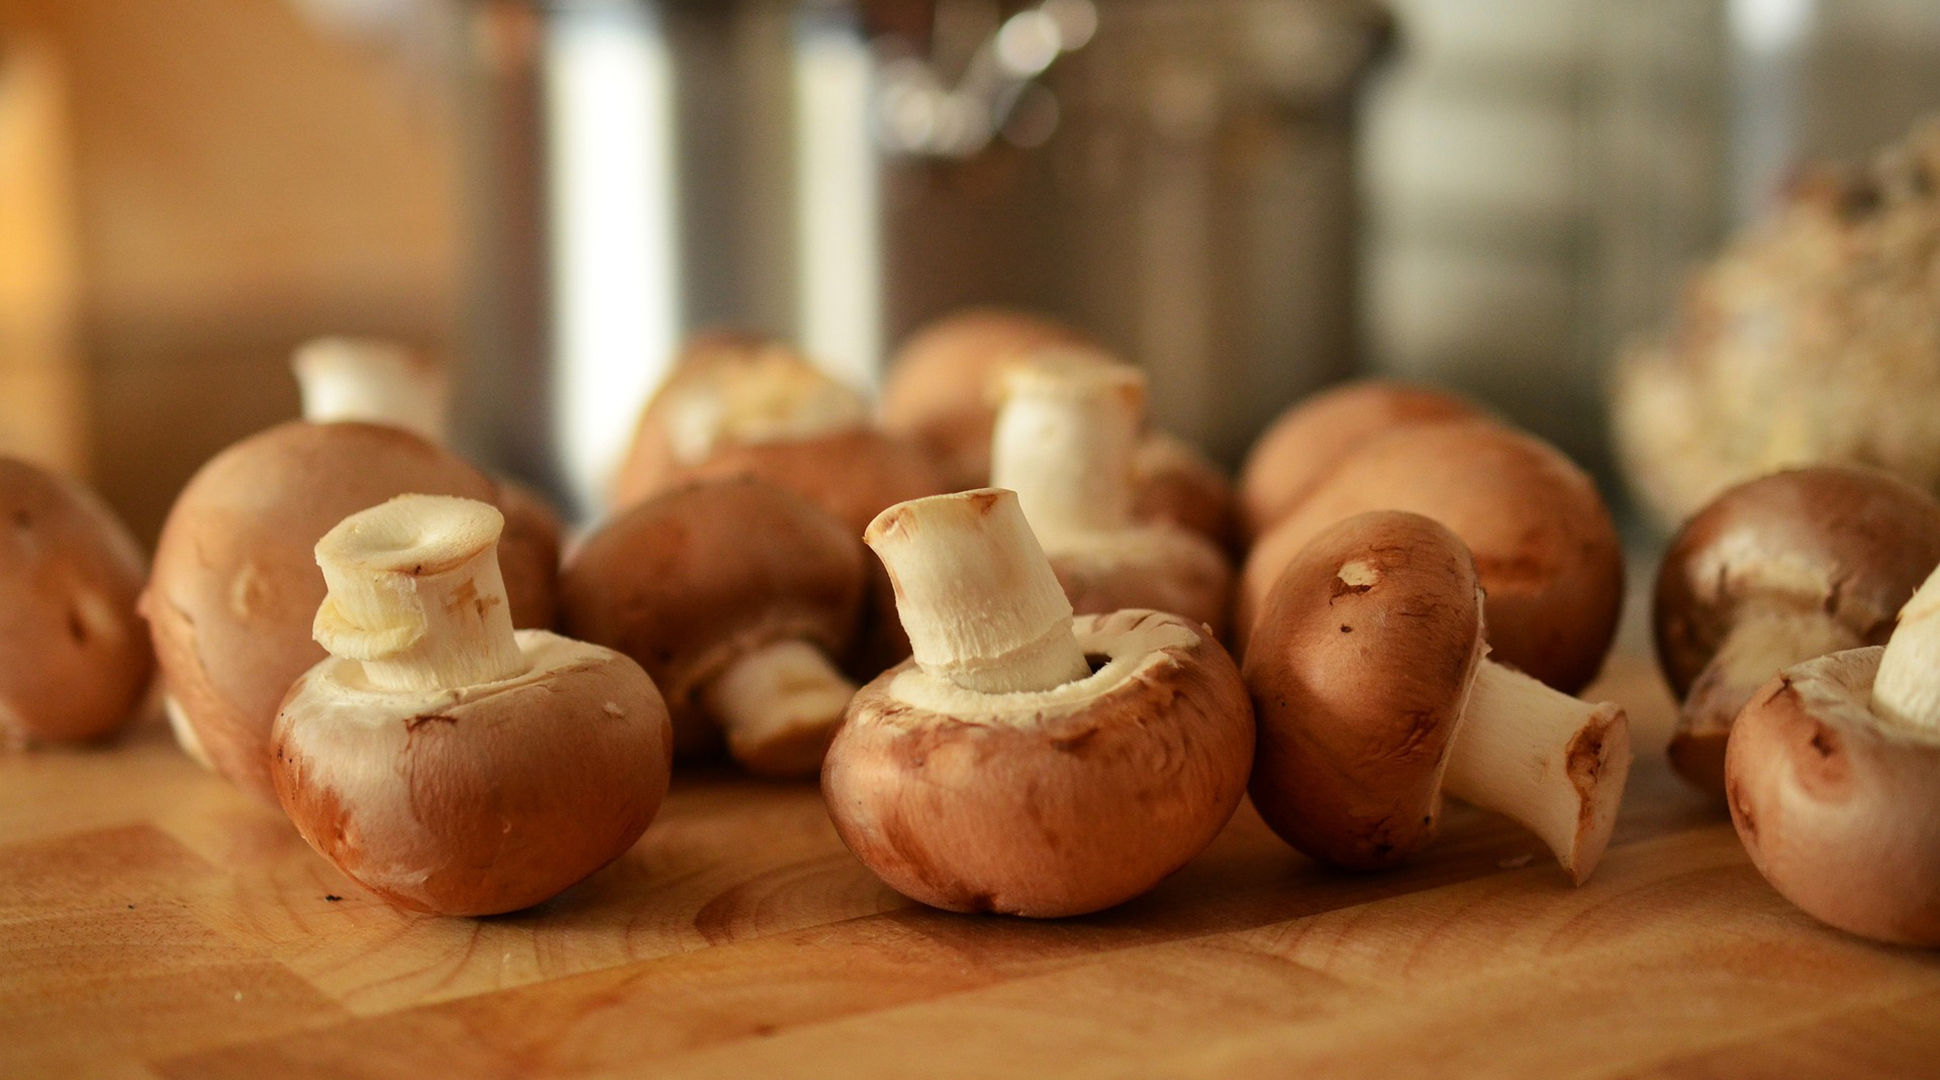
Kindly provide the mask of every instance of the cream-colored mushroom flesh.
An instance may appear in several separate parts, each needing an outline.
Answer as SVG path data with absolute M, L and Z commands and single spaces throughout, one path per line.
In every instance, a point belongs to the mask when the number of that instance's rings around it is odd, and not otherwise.
M 392 341 L 327 336 L 306 342 L 295 351 L 292 366 L 301 388 L 304 418 L 317 424 L 356 421 L 400 427 L 441 445 L 447 442 L 448 416 L 448 388 L 443 369 L 428 358 Z
M 1141 609 L 1074 618 L 1010 491 L 982 490 L 892 506 L 866 537 L 888 568 L 916 656 L 858 691 L 824 765 L 823 785 L 831 816 L 849 848 L 894 888 L 944 909 L 1055 917 L 1097 911 L 1142 893 L 1204 848 L 1229 818 L 1243 791 L 1254 741 L 1251 711 L 1232 659 L 1203 630 L 1176 616 Z
M 513 631 L 494 552 L 503 517 L 486 502 L 409 494 L 349 517 L 318 542 L 315 555 L 330 588 L 315 620 L 316 637 L 332 654 L 294 683 L 274 723 L 272 776 L 279 799 L 307 842 L 344 872 L 396 906 L 448 915 L 483 915 L 521 909 L 548 899 L 622 854 L 647 827 L 667 789 L 672 733 L 664 703 L 644 670 L 618 653 L 541 631 Z
M 1507 815 L 1539 836 L 1578 883 L 1592 872 L 1613 828 L 1630 760 L 1627 719 L 1617 706 L 1585 704 L 1484 658 L 1480 593 L 1472 557 L 1450 530 L 1428 518 L 1405 512 L 1372 512 L 1324 529 L 1287 567 L 1269 595 L 1246 658 L 1245 674 L 1260 722 L 1260 745 L 1252 783 L 1255 804 L 1275 831 L 1310 855 L 1350 867 L 1388 866 L 1429 843 L 1438 829 L 1441 791 Z
M 1896 613 L 1940 559 L 1940 500 L 1886 473 L 1857 467 L 1815 466 L 1765 476 L 1729 489 L 1684 525 L 1666 552 L 1658 577 L 1652 615 L 1659 661 L 1683 707 L 1669 754 L 1678 771 L 1694 784 L 1724 795 L 1723 758 L 1732 722 L 1754 693 L 1779 670 L 1813 657 L 1886 641 Z

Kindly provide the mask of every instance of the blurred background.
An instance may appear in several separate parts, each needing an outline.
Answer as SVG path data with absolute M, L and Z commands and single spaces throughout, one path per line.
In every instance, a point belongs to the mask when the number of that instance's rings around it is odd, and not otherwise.
M 0 449 L 87 475 L 147 538 L 194 467 L 235 438 L 297 414 L 290 349 L 318 333 L 390 336 L 450 358 L 461 379 L 462 432 L 489 462 L 581 498 L 595 490 L 677 340 L 693 328 L 729 322 L 793 337 L 840 374 L 867 384 L 910 328 L 965 302 L 1015 303 L 1071 318 L 1148 367 L 1157 416 L 1231 465 L 1279 408 L 1313 387 L 1362 371 L 1425 379 L 1479 394 L 1615 483 L 1604 401 L 1610 362 L 1628 336 L 1666 324 L 1688 270 L 1765 211 L 1801 157 L 1864 157 L 1940 105 L 1940 5 L 1924 0 L 915 0 L 0 0 Z

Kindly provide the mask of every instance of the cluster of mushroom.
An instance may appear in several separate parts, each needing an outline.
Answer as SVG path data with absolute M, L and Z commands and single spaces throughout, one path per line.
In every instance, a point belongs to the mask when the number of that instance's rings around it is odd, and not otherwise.
M 1653 616 L 1660 664 L 1683 705 L 1670 753 L 1673 766 L 1695 785 L 1722 797 L 1753 862 L 1775 887 L 1804 910 L 1833 926 L 1884 941 L 1940 946 L 1940 833 L 1927 809 L 1940 780 L 1940 678 L 1933 636 L 1940 625 L 1940 500 L 1890 474 L 1868 468 L 1821 465 L 1776 473 L 1729 488 L 1687 522 L 1670 545 L 1657 583 Z

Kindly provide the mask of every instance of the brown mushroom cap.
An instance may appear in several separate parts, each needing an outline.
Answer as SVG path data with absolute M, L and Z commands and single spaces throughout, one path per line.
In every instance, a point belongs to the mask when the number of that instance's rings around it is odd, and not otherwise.
M 947 481 L 937 465 L 920 448 L 869 429 L 858 429 L 805 439 L 725 447 L 702 463 L 675 472 L 679 482 L 752 476 L 797 494 L 838 518 L 857 538 L 880 511 L 895 503 L 947 491 Z
M 521 631 L 518 643 L 532 666 L 516 678 L 454 690 L 392 695 L 369 689 L 356 662 L 330 658 L 297 679 L 274 725 L 272 777 L 280 800 L 305 840 L 345 873 L 395 906 L 447 915 L 486 915 L 518 910 L 549 899 L 626 852 L 654 817 L 668 787 L 671 732 L 664 703 L 638 664 L 605 650 L 540 631 Z
M 1247 562 L 1236 601 L 1235 626 L 1243 636 L 1283 567 L 1310 541 L 1335 522 L 1375 509 L 1407 510 L 1433 518 L 1451 529 L 1468 546 L 1485 592 L 1491 657 L 1569 694 L 1595 678 L 1614 634 L 1623 595 L 1623 556 L 1615 524 L 1590 478 L 1557 450 L 1536 438 L 1483 419 L 1411 426 L 1377 438 L 1339 465 L 1298 508 L 1258 542 Z
M 1869 647 L 1829 655 L 1788 668 L 1758 692 L 1733 724 L 1726 759 L 1727 790 L 1733 822 L 1756 868 L 1780 893 L 1807 913 L 1839 929 L 1882 941 L 1929 946 L 1940 945 L 1940 817 L 1932 810 L 1940 795 L 1940 740 L 1931 732 L 1887 720 L 1866 707 L 1884 649 Z
M 24 462 L 0 456 L 0 746 L 43 741 L 80 741 L 110 735 L 133 718 L 153 671 L 153 652 L 135 611 L 145 574 L 143 556 L 124 526 L 92 492 Z
M 855 634 L 865 588 L 864 555 L 859 537 L 834 518 L 787 490 L 746 477 L 692 484 L 664 493 L 616 517 L 584 541 L 562 576 L 563 622 L 571 636 L 618 650 L 641 664 L 659 687 L 674 718 L 677 753 L 693 753 L 718 743 L 718 735 L 701 714 L 698 690 L 735 660 L 764 645 L 787 640 L 803 640 L 839 658 Z
M 1483 656 L 1481 598 L 1474 564 L 1459 537 L 1435 521 L 1413 513 L 1373 512 L 1337 523 L 1313 539 L 1284 570 L 1267 598 L 1243 668 L 1259 722 L 1259 739 L 1250 791 L 1263 818 L 1283 839 L 1311 856 L 1342 866 L 1374 869 L 1398 862 L 1433 839 L 1440 819 L 1442 774 L 1472 678 Z
M 505 529 L 498 546 L 500 566 L 507 589 L 512 620 L 516 628 L 549 629 L 557 623 L 559 565 L 561 560 L 563 526 L 555 510 L 539 493 L 516 482 L 500 480 L 498 506 L 505 518 Z
M 1116 533 L 1084 535 L 1058 542 L 1046 541 L 1046 554 L 1076 614 L 1106 614 L 1128 608 L 1157 610 L 1174 614 L 1206 627 L 1216 639 L 1225 632 L 1231 594 L 1232 572 L 1222 553 L 1200 535 L 1174 526 L 1147 526 Z
M 1235 492 L 1226 475 L 1194 445 L 1163 432 L 1150 432 L 1141 440 L 1134 458 L 1134 520 L 1154 524 L 1169 523 L 1202 535 L 1228 553 L 1237 553 L 1240 543 Z
M 1365 380 L 1348 383 L 1307 398 L 1285 411 L 1258 439 L 1242 468 L 1238 494 L 1241 523 L 1247 537 L 1258 537 L 1294 510 L 1335 468 L 1370 441 L 1401 427 L 1486 416 L 1479 406 L 1452 394 L 1427 387 L 1383 380 Z
M 278 706 L 292 681 L 327 655 L 311 638 L 312 619 L 327 590 L 312 553 L 317 540 L 346 516 L 405 493 L 453 495 L 492 502 L 497 492 L 489 479 L 459 458 L 400 428 L 358 423 L 313 424 L 294 421 L 233 444 L 202 467 L 178 497 L 161 533 L 150 583 L 141 600 L 167 687 L 217 771 L 261 799 L 274 799 L 269 772 L 269 732 Z
M 1203 850 L 1230 818 L 1243 792 L 1255 736 L 1244 687 L 1225 650 L 1183 619 L 1155 612 L 1126 611 L 1075 619 L 1076 636 L 1087 653 L 1107 660 L 1091 677 L 1041 693 L 975 694 L 905 663 L 859 691 L 824 765 L 823 784 L 832 819 L 848 848 L 892 887 L 922 902 L 950 910 L 1055 917 L 1098 911 L 1142 894 Z
M 1002 309 L 978 308 L 961 311 L 932 322 L 909 337 L 891 361 L 883 384 L 880 416 L 884 431 L 922 445 L 947 468 L 951 488 L 978 487 L 988 480 L 990 448 L 996 408 L 989 389 L 1004 363 L 1044 346 L 1090 346 L 1090 339 L 1079 331 L 1043 317 Z
M 1731 488 L 1683 526 L 1667 550 L 1657 578 L 1652 615 L 1658 659 L 1677 697 L 1684 699 L 1735 623 L 1747 599 L 1826 612 L 1868 644 L 1883 644 L 1892 632 L 1898 612 L 1940 561 L 1940 500 L 1883 471 L 1847 466 L 1814 466 L 1770 475 Z

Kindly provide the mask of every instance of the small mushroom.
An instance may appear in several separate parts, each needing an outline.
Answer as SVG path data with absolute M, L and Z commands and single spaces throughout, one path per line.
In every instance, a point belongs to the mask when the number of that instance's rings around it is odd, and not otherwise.
M 883 427 L 890 435 L 919 443 L 944 465 L 953 488 L 961 489 L 991 484 L 991 451 L 1003 368 L 1043 349 L 1115 366 L 1122 362 L 1079 331 L 1039 316 L 993 308 L 972 308 L 942 318 L 918 330 L 892 359 L 884 382 L 881 414 Z M 1177 524 L 1197 531 L 1228 551 L 1238 546 L 1233 490 L 1225 475 L 1194 446 L 1164 432 L 1150 431 L 1142 437 L 1134 461 L 1134 518 L 1141 522 Z
M 614 518 L 586 540 L 565 570 L 563 589 L 566 627 L 573 636 L 617 649 L 641 663 L 660 687 L 674 716 L 678 752 L 688 756 L 706 749 L 724 732 L 731 754 L 752 772 L 781 777 L 815 775 L 833 730 L 856 687 L 830 661 L 844 653 L 856 632 L 865 590 L 864 554 L 857 536 L 829 515 L 785 490 L 744 478 L 691 485 L 662 494 Z
M 1728 801 L 1734 825 L 1756 868 L 1781 894 L 1809 914 L 1836 928 L 1884 942 L 1940 947 L 1940 817 L 1932 808 L 1940 796 L 1940 606 L 1940 573 L 1934 574 L 1908 602 L 1887 644 L 1839 652 L 1790 667 L 1760 688 L 1734 722 L 1724 762 Z
M 668 374 L 642 411 L 635 435 L 612 484 L 612 508 L 623 509 L 680 483 L 684 470 L 704 463 L 728 447 L 744 444 L 788 443 L 868 428 L 871 414 L 869 403 L 861 394 L 818 369 L 796 351 L 776 341 L 732 331 L 711 331 L 691 337 L 675 358 Z
M 443 447 L 449 445 L 448 385 L 442 367 L 417 352 L 389 341 L 327 336 L 298 346 L 292 367 L 301 387 L 304 418 L 313 423 L 362 422 L 400 427 Z M 537 491 L 499 476 L 496 504 L 506 518 L 506 527 L 497 549 L 511 600 L 514 625 L 520 628 L 547 628 L 555 624 L 562 527 L 558 514 Z
M 329 591 L 315 613 L 314 633 L 331 656 L 295 680 L 274 721 L 272 773 L 277 796 L 307 843 L 341 870 L 394 906 L 446 915 L 487 915 L 519 910 L 549 899 L 623 854 L 639 838 L 658 810 L 669 784 L 671 729 L 665 704 L 642 668 L 615 652 L 541 631 L 514 631 L 494 549 L 504 517 L 486 502 L 408 494 L 351 516 L 323 536 L 314 552 Z
M 1772 474 L 1731 488 L 1685 524 L 1667 551 L 1657 579 L 1653 618 L 1659 661 L 1674 692 L 1684 703 L 1669 751 L 1672 763 L 1691 783 L 1723 796 L 1726 743 L 1734 719 L 1757 690 L 1781 669 L 1823 654 L 1886 642 L 1897 613 L 1940 559 L 1940 501 L 1888 473 L 1859 467 L 1819 466 Z
M 1548 443 L 1490 421 L 1468 420 L 1407 426 L 1370 441 L 1340 464 L 1295 509 L 1256 544 L 1244 569 L 1236 600 L 1235 629 L 1243 639 L 1283 567 L 1320 532 L 1342 519 L 1376 509 L 1408 510 L 1436 519 L 1460 536 L 1471 551 L 1487 596 L 1489 642 L 1494 658 L 1567 693 L 1587 685 L 1596 676 L 1613 638 L 1623 596 L 1624 559 L 1614 523 L 1591 478 Z
M 1077 614 L 1106 614 L 1128 608 L 1162 610 L 1208 626 L 1215 636 L 1224 632 L 1233 574 L 1222 552 L 1205 537 L 1175 525 L 1138 525 L 1133 519 L 1133 463 L 1145 402 L 1145 377 L 1127 366 L 1098 364 L 1052 350 L 1042 350 L 1006 369 L 992 455 L 993 484 L 1013 492 Z
M 311 552 L 322 535 L 348 515 L 404 493 L 446 494 L 492 502 L 497 493 L 489 477 L 418 436 L 388 424 L 292 422 L 251 436 L 218 454 L 201 468 L 179 495 L 164 525 L 140 609 L 148 621 L 174 720 L 217 771 L 261 799 L 274 800 L 269 775 L 269 733 L 276 709 L 293 680 L 325 657 L 310 635 L 310 623 L 326 589 Z
M 133 718 L 150 681 L 154 656 L 134 608 L 145 576 L 144 557 L 125 527 L 92 492 L 22 461 L 0 456 L 0 747 L 97 739 L 117 732 Z
M 1431 388 L 1384 380 L 1363 380 L 1347 383 L 1299 401 L 1280 416 L 1256 441 L 1241 471 L 1238 494 L 1241 525 L 1247 538 L 1260 537 L 1291 512 L 1341 463 L 1373 439 L 1397 429 L 1413 425 L 1484 417 L 1481 408 L 1455 395 Z
M 848 847 L 890 886 L 922 902 L 944 909 L 1055 917 L 1098 911 L 1142 894 L 1203 850 L 1230 818 L 1243 793 L 1254 741 L 1251 710 L 1234 664 L 1217 642 L 1178 616 L 1134 610 L 1076 618 L 1011 492 L 986 489 L 892 506 L 864 537 L 888 568 L 916 655 L 858 691 L 825 762 L 822 784 L 832 819 Z
M 1259 721 L 1259 745 L 1250 788 L 1256 806 L 1273 831 L 1310 856 L 1341 866 L 1365 870 L 1393 865 L 1431 842 L 1438 830 L 1443 792 L 1506 816 L 1537 834 L 1576 884 L 1588 879 L 1605 849 L 1617 816 L 1631 758 L 1626 713 L 1615 704 L 1587 704 L 1486 658 L 1477 571 L 1467 549 L 1451 530 L 1418 514 L 1383 511 L 1356 516 L 1321 531 L 1282 572 L 1266 602 L 1243 668 Z

